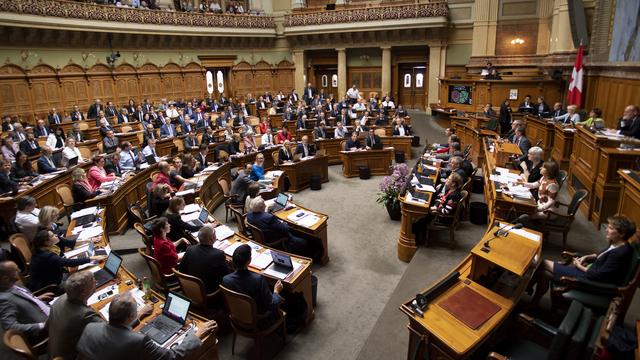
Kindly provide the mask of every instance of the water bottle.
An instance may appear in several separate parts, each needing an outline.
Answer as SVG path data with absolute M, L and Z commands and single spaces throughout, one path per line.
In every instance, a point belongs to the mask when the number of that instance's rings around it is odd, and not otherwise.
M 147 277 L 144 277 L 143 280 L 143 290 L 145 294 L 145 300 L 150 300 L 151 296 L 151 288 L 150 283 Z

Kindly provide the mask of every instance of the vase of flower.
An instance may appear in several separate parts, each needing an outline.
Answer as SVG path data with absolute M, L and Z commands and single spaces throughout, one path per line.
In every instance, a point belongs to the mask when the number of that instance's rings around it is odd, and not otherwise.
M 391 219 L 397 221 L 401 219 L 401 205 L 399 199 L 400 193 L 405 187 L 411 173 L 410 169 L 406 164 L 402 163 L 393 166 L 391 175 L 385 176 L 379 186 L 377 202 L 385 206 Z

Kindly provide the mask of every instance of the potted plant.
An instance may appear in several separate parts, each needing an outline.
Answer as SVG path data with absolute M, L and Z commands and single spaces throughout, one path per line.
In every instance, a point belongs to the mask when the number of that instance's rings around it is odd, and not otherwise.
M 400 193 L 410 179 L 409 177 L 411 173 L 410 168 L 404 163 L 393 165 L 391 175 L 385 176 L 379 186 L 379 190 L 377 200 L 377 202 L 385 206 L 391 219 L 397 221 L 401 219 L 401 211 L 399 199 Z

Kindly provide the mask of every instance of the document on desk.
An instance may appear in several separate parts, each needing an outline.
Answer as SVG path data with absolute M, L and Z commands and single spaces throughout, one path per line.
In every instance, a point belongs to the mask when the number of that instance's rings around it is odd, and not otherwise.
M 191 221 L 199 218 L 200 212 L 201 211 L 196 211 L 198 212 L 194 212 L 186 214 L 181 215 L 181 217 L 182 221 L 186 222 L 190 222 Z
M 119 293 L 119 289 L 118 285 L 111 285 L 92 294 L 87 301 L 87 305 L 91 306 L 92 305 L 98 302 L 114 296 L 118 294 Z
M 257 251 L 252 251 L 252 256 L 250 266 L 259 270 L 263 270 L 267 268 L 273 261 L 270 250 L 265 250 L 265 251 L 261 253 L 255 252 Z
M 272 179 L 278 177 L 280 177 L 283 173 L 283 171 L 281 170 L 273 170 L 268 172 L 265 174 L 265 178 Z
M 71 220 L 87 215 L 96 215 L 98 210 L 97 206 L 92 206 L 94 207 L 89 207 L 84 209 L 73 212 L 70 216 Z
M 532 240 L 538 242 L 540 242 L 541 238 L 540 235 L 536 234 L 525 229 L 526 228 L 520 229 L 513 229 L 514 225 L 510 225 L 504 229 L 504 231 L 509 232 L 511 232 L 518 235 Z M 500 222 L 498 226 L 501 228 L 506 226 L 508 224 Z
M 235 241 L 237 242 L 232 243 L 224 249 L 225 254 L 229 256 L 233 256 L 234 251 L 240 246 L 244 243 L 240 241 Z
M 195 189 L 192 188 L 192 189 L 185 190 L 176 192 L 175 195 L 178 196 L 183 196 L 189 194 L 195 193 Z
M 88 228 L 87 228 L 81 231 L 77 239 L 78 241 L 87 240 L 94 237 L 99 236 L 103 234 L 103 229 L 102 227 L 98 225 L 99 226 L 95 226 Z
M 223 240 L 228 238 L 234 235 L 234 231 L 229 227 L 225 225 L 220 225 L 214 228 L 217 241 L 218 240 Z
M 181 212 L 181 214 L 187 214 L 201 210 L 201 208 L 199 204 L 188 204 L 190 205 L 186 205 L 184 209 Z
M 136 288 L 129 291 L 134 299 L 135 299 L 138 311 L 144 307 L 145 305 L 144 295 L 145 295 L 143 291 Z M 103 317 L 107 322 L 109 319 L 109 309 L 111 302 L 109 302 L 102 309 L 101 308 L 99 312 Z

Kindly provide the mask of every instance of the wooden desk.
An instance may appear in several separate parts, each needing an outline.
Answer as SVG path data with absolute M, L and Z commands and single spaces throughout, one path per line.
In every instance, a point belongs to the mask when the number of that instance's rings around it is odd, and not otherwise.
M 296 235 L 299 235 L 312 241 L 321 241 L 323 248 L 323 255 L 320 263 L 324 265 L 329 262 L 327 229 L 328 215 L 320 213 L 316 211 L 305 208 L 293 202 L 289 202 L 297 206 L 288 210 L 283 210 L 272 213 L 278 218 L 288 223 L 290 229 L 292 229 Z M 300 209 L 315 214 L 319 219 L 314 225 L 308 228 L 300 225 L 288 219 L 288 216 Z
M 461 142 L 462 148 L 466 147 L 467 145 L 471 145 L 469 159 L 472 163 L 477 164 L 477 168 L 483 165 L 485 156 L 483 144 L 486 138 L 492 138 L 497 136 L 497 133 L 490 130 L 478 129 L 473 127 L 468 124 L 468 118 L 464 117 L 452 117 L 453 125 Z M 463 119 L 463 121 L 459 120 Z
M 231 183 L 230 171 L 233 165 L 229 162 L 227 162 L 211 173 L 206 175 L 202 185 L 196 192 L 209 212 L 213 214 L 213 210 L 224 202 L 224 194 L 218 182 L 219 177 L 227 180 L 230 185 Z
M 99 149 L 97 145 L 102 140 L 100 137 L 100 140 L 94 139 L 87 140 L 83 142 L 77 142 L 77 147 L 80 148 L 87 148 L 89 149 L 91 153 L 98 153 Z M 90 160 L 92 159 L 88 159 L 86 160 Z
M 573 150 L 573 146 L 575 130 L 574 128 L 567 128 L 558 123 L 554 125 L 554 133 L 553 148 L 551 152 L 551 158 L 558 163 L 561 170 L 569 171 L 570 158 Z
M 100 134 L 100 127 L 93 127 L 90 120 L 88 123 L 90 127 L 83 131 L 87 139 L 97 139 L 102 140 L 102 136 Z M 141 122 L 130 122 L 128 123 L 121 123 L 123 124 L 114 123 L 110 126 L 114 129 L 114 133 L 120 133 L 123 126 L 130 126 L 134 130 L 141 130 Z
M 539 142 L 541 142 L 540 146 L 544 151 L 543 159 L 549 159 L 551 155 L 554 146 L 555 134 L 555 122 L 551 119 L 541 119 L 534 116 L 528 115 L 525 116 L 526 126 L 526 135 L 533 146 Z
M 531 278 L 537 266 L 533 259 L 540 259 L 541 241 L 535 241 L 511 232 L 507 238 L 499 238 L 492 240 L 488 254 L 481 250 L 485 241 L 489 240 L 498 227 L 491 227 L 470 253 L 452 272 L 458 271 L 460 274 L 455 283 L 434 299 L 430 303 L 424 311 L 424 317 L 419 317 L 411 307 L 412 298 L 401 305 L 400 310 L 408 316 L 410 338 L 407 359 L 421 358 L 450 359 L 463 359 L 471 357 L 476 350 L 493 335 L 515 307 Z M 498 307 L 498 311 L 476 329 L 471 328 L 443 308 L 441 304 L 464 287 L 468 287 Z M 499 282 L 492 283 L 487 275 L 492 271 L 498 271 L 509 276 L 514 282 L 510 285 Z M 542 239 L 541 234 L 528 231 Z
M 272 169 L 274 166 L 273 158 L 271 155 L 273 151 L 279 151 L 280 145 L 275 147 L 265 148 L 265 149 L 247 154 L 238 154 L 230 156 L 230 159 L 234 167 L 243 167 L 247 163 L 254 163 L 258 153 L 262 153 L 264 156 L 264 167 L 265 171 Z
M 505 167 L 510 161 L 511 156 L 515 155 L 517 156 L 521 156 L 522 152 L 520 148 L 515 144 L 503 142 L 496 142 L 494 146 L 495 146 L 494 152 L 495 160 L 495 165 L 499 167 Z M 490 155 L 486 154 L 487 158 Z
M 576 190 L 583 189 L 587 190 L 589 194 L 586 200 L 581 204 L 580 209 L 587 219 L 592 220 L 592 210 L 594 206 L 594 198 L 595 184 L 600 167 L 601 155 L 601 149 L 606 148 L 614 148 L 620 145 L 620 140 L 609 138 L 603 135 L 598 135 L 594 134 L 578 125 L 575 132 L 573 146 L 573 151 L 570 158 L 570 164 L 567 181 L 569 193 L 572 197 Z
M 177 148 L 174 143 L 174 140 L 183 141 L 181 140 L 186 136 L 183 135 L 170 138 L 165 138 L 161 139 L 156 142 L 156 152 L 160 157 L 165 156 L 171 156 L 177 153 Z
M 307 304 L 307 312 L 305 315 L 305 325 L 307 325 L 314 319 L 315 315 L 312 299 L 311 270 L 312 259 L 301 257 L 293 254 L 289 254 L 293 261 L 302 265 L 298 270 L 288 275 L 282 282 L 285 293 L 301 293 Z M 252 241 L 237 232 L 234 236 L 225 240 L 231 243 L 240 242 L 251 244 Z M 264 277 L 271 283 L 275 283 L 278 279 L 266 274 L 262 270 L 249 266 L 249 270 L 258 274 Z M 260 244 L 256 244 L 263 248 L 258 251 L 260 253 L 270 248 Z M 231 262 L 231 256 L 226 255 L 227 260 Z
M 324 183 L 329 181 L 328 172 L 328 157 L 325 155 L 320 155 L 312 158 L 296 162 L 288 163 L 284 163 L 280 165 L 280 170 L 284 171 L 290 182 L 289 192 L 298 192 L 310 186 L 310 182 L 311 176 L 317 175 L 321 177 L 321 181 Z
M 368 166 L 372 175 L 387 175 L 390 173 L 390 169 L 394 154 L 393 149 L 389 148 L 379 150 L 353 151 L 341 151 L 340 155 L 341 157 L 343 169 L 343 176 L 348 177 L 354 177 L 359 176 L 359 166 Z
M 144 131 L 141 130 L 137 131 L 133 131 L 125 133 L 119 133 L 114 135 L 117 137 L 120 144 L 125 141 L 127 141 L 131 143 L 132 147 L 140 147 L 141 143 L 140 138 L 143 132 Z
M 411 145 L 413 140 L 413 136 L 385 136 L 380 136 L 383 146 L 388 147 L 393 147 L 395 152 L 403 151 L 405 155 L 405 159 L 412 159 L 412 147 Z
M 617 207 L 621 193 L 622 186 L 619 169 L 625 169 L 640 170 L 640 165 L 637 163 L 640 158 L 640 149 L 632 150 L 621 150 L 617 148 L 602 148 L 600 151 L 600 157 L 597 177 L 594 186 L 594 190 L 592 198 L 591 218 L 591 222 L 598 228 L 608 217 L 616 214 Z
M 617 171 L 622 185 L 620 192 L 619 200 L 617 208 L 617 213 L 625 216 L 632 220 L 637 224 L 640 224 L 640 199 L 640 172 L 631 172 L 622 169 Z
M 342 151 L 341 144 L 345 139 L 341 138 L 336 139 L 332 138 L 328 138 L 326 139 L 316 139 L 315 142 L 317 150 L 325 150 L 328 160 L 329 165 L 341 164 L 340 152 Z

